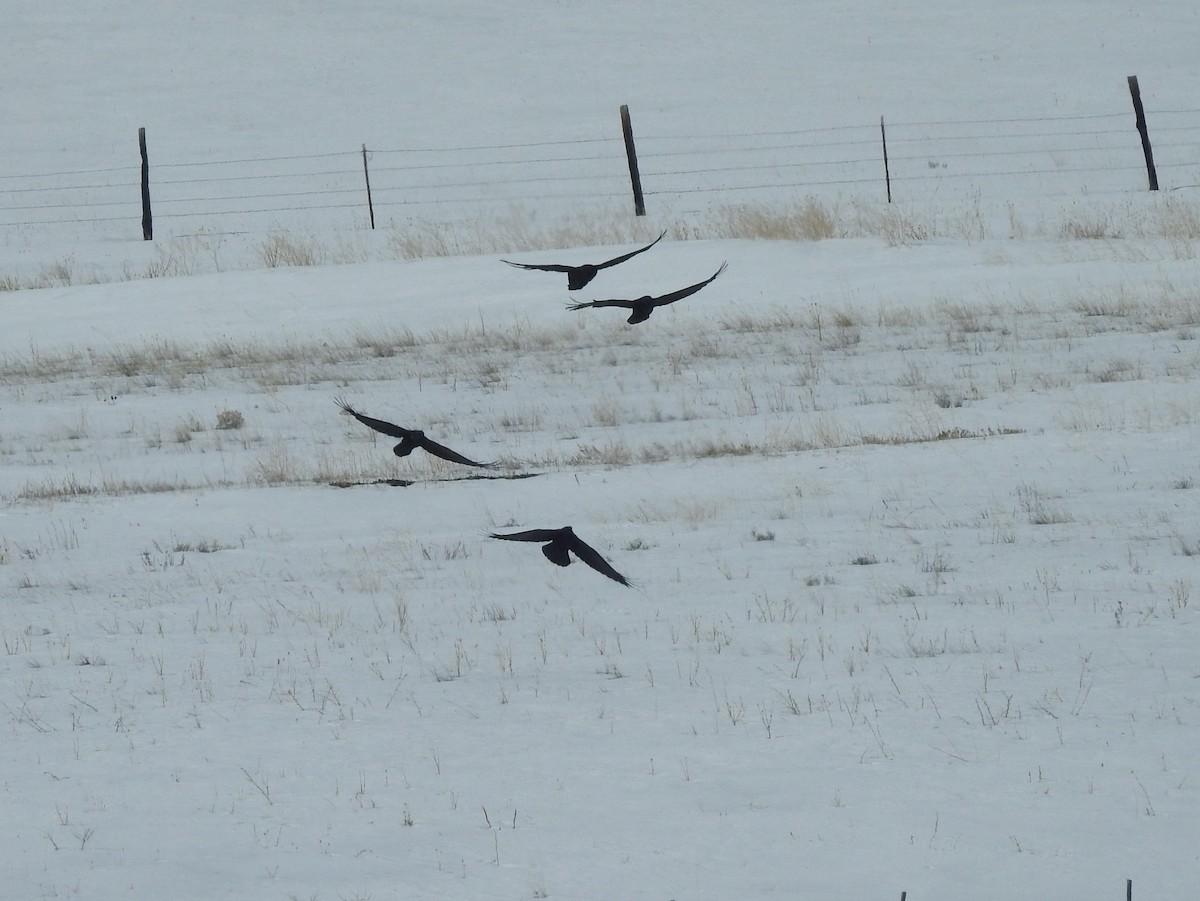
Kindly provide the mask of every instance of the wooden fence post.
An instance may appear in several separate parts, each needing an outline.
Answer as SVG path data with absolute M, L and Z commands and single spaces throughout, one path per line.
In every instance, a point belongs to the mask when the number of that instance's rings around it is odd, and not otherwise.
M 890 174 L 885 130 L 884 117 L 880 116 L 880 123 L 883 157 L 883 161 L 885 172 L 885 178 L 887 202 L 892 204 L 892 198 L 890 182 Z
M 368 166 L 368 158 L 367 149 L 364 142 L 362 146 L 363 164 L 370 223 L 371 230 L 375 230 L 375 221 L 371 191 Z
M 1142 103 L 1136 75 L 1127 78 L 1129 88 L 1135 112 L 1136 127 L 1140 136 L 1148 174 L 1149 184 L 1149 190 L 1154 191 L 1159 190 L 1158 181 Z
M 633 136 L 628 106 L 623 104 L 620 108 L 620 114 L 625 145 L 633 192 L 635 209 L 635 216 L 645 216 L 645 205 Z
M 149 188 L 149 169 L 146 136 L 146 130 L 143 126 L 138 129 L 139 144 L 141 159 L 141 188 L 142 210 L 142 228 L 144 241 L 151 241 L 153 233 L 151 208 Z

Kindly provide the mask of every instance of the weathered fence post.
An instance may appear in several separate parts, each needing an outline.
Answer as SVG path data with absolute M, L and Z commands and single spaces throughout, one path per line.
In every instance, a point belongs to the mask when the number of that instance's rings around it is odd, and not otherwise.
M 645 205 L 634 142 L 628 106 L 623 104 L 620 108 L 620 114 L 625 145 L 633 192 L 635 209 L 635 216 L 645 216 Z
M 146 136 L 146 130 L 143 126 L 138 129 L 139 144 L 141 159 L 141 186 L 143 239 L 151 242 L 153 233 L 151 206 L 149 188 L 149 169 Z
M 1129 76 L 1127 80 L 1135 112 L 1136 127 L 1140 136 L 1148 174 L 1149 184 L 1149 190 L 1154 191 L 1159 190 L 1158 181 L 1143 108 L 1137 76 Z
M 892 203 L 892 197 L 890 183 L 890 174 L 886 138 L 886 133 L 884 121 L 884 117 L 880 116 L 880 125 L 885 176 L 887 203 Z
M 375 230 L 375 221 L 371 191 L 368 166 L 368 156 L 367 149 L 364 142 L 362 146 L 363 164 L 370 223 L 371 230 Z

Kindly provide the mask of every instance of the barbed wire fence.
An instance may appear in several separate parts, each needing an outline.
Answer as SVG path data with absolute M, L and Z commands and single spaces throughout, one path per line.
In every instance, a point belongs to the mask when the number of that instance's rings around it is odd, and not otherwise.
M 988 196 L 1101 197 L 1147 191 L 1147 167 L 1129 109 L 1088 115 L 885 122 L 786 130 L 657 133 L 651 128 L 637 135 L 637 167 L 649 212 L 733 204 L 786 203 L 799 199 L 865 198 L 877 202 L 929 202 L 976 193 Z M 594 205 L 633 211 L 630 168 L 621 131 L 551 141 L 369 148 L 320 153 L 186 161 L 156 161 L 151 146 L 148 184 L 155 223 L 166 223 L 174 234 L 200 228 L 215 234 L 257 233 L 279 228 L 354 229 L 373 223 L 468 217 L 514 209 L 576 210 Z M 128 239 L 143 232 L 138 160 L 131 153 L 129 165 L 22 174 L 0 174 L 0 229 L 92 231 Z M 1200 188 L 1200 109 L 1175 109 L 1150 111 L 1157 177 L 1164 191 Z

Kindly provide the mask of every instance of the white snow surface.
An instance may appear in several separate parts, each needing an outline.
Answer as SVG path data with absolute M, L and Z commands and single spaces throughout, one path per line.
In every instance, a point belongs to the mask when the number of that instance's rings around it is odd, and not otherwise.
M 0 876 L 6 898 L 648 898 L 1124 898 L 1189 899 L 1200 882 L 1200 465 L 1200 268 L 1195 237 L 1070 241 L 1042 233 L 1015 240 L 666 241 L 569 296 L 562 275 L 514 270 L 496 255 L 208 274 L 0 293 Z M 568 115 L 609 116 L 624 102 L 684 128 L 715 114 L 756 129 L 777 120 L 877 116 L 882 107 L 929 115 L 1025 115 L 1032 94 L 1050 93 L 1069 115 L 1102 92 L 1127 104 L 1125 76 L 1138 72 L 1158 103 L 1184 106 L 1198 79 L 1192 3 L 818 4 L 747 3 L 303 4 L 146 4 L 116 0 L 75 8 L 29 3 L 6 11 L 5 165 L 18 172 L 86 166 L 100 147 L 119 157 L 139 124 L 192 156 L 423 136 L 454 145 L 497 130 L 535 141 Z M 141 241 L 36 232 L 3 236 L 0 275 L 73 256 L 100 267 L 147 258 Z M 487 532 L 570 525 L 636 585 L 627 589 L 580 564 L 554 568 L 534 545 L 494 541 Z M 500 467 L 471 471 L 417 453 L 406 458 L 336 408 L 336 397 Z M 704 290 L 631 327 L 617 309 L 565 310 L 567 301 L 661 293 L 709 276 L 725 260 L 729 270 Z M 604 259 L 632 245 L 521 252 L 523 261 Z M 1134 194 L 1120 201 L 1128 215 L 1152 215 L 1165 199 Z M 1046 216 L 1042 197 L 1016 196 L 1017 215 Z

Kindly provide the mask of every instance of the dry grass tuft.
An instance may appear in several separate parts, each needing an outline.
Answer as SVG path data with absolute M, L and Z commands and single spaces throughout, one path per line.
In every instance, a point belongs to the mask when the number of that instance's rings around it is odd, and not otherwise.
M 838 209 L 826 205 L 812 197 L 792 206 L 729 205 L 718 209 L 714 215 L 714 220 L 703 236 L 709 238 L 734 238 L 758 240 L 820 241 L 844 236 Z
M 631 223 L 628 216 L 615 210 L 609 215 L 602 214 L 580 219 L 563 219 L 546 226 L 541 224 L 533 212 L 519 208 L 495 220 L 473 220 L 463 223 L 410 221 L 393 225 L 387 243 L 390 253 L 399 259 L 412 260 L 462 255 L 507 254 L 537 250 L 646 243 L 657 237 L 660 230 L 643 221 Z
M 216 429 L 221 430 L 232 430 L 241 429 L 244 425 L 244 416 L 240 411 L 234 410 L 223 410 L 217 413 L 216 422 Z
M 1063 220 L 1059 230 L 1060 236 L 1068 240 L 1095 240 L 1118 239 L 1122 237 L 1121 233 L 1114 225 L 1111 218 L 1107 213 L 1099 212 L 1092 212 Z
M 259 247 L 259 257 L 266 268 L 277 268 L 287 266 L 313 266 L 325 263 L 328 259 L 328 254 L 324 247 L 313 237 L 298 237 L 285 233 L 277 233 L 268 237 Z

